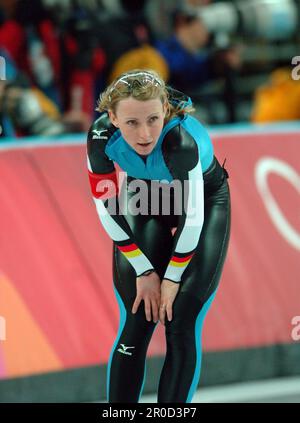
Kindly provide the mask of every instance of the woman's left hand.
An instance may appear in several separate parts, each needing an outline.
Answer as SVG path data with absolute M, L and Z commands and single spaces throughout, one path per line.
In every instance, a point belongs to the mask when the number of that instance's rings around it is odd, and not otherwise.
M 166 279 L 163 279 L 161 285 L 161 299 L 160 303 L 159 316 L 160 321 L 164 326 L 165 322 L 165 316 L 167 312 L 167 317 L 169 321 L 171 321 L 173 316 L 172 306 L 178 292 L 180 283 L 176 283 Z

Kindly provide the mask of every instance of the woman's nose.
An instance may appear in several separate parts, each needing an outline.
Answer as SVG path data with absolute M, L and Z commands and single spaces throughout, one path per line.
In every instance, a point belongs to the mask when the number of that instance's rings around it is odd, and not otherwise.
M 140 128 L 139 132 L 139 136 L 142 141 L 148 141 L 150 137 L 150 131 L 147 125 L 142 125 Z

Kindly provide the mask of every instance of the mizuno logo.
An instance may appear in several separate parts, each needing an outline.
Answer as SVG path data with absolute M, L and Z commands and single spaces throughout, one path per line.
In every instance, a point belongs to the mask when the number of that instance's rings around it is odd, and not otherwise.
M 92 139 L 106 139 L 109 137 L 105 136 L 101 136 L 102 133 L 107 132 L 107 129 L 102 129 L 104 130 L 94 130 L 92 131 L 93 133 L 94 134 Z
M 127 352 L 127 350 L 131 348 L 136 348 L 133 346 L 125 346 L 124 344 L 120 344 L 120 346 L 123 348 L 119 348 L 117 351 L 124 354 L 128 355 L 132 355 L 132 353 L 131 352 Z

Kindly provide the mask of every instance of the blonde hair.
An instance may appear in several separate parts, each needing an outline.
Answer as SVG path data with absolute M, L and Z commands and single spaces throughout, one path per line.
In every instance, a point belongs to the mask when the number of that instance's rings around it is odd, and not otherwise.
M 170 120 L 173 116 L 178 116 L 193 112 L 195 109 L 190 105 L 186 105 L 186 101 L 179 101 L 176 105 L 171 103 L 170 98 L 170 94 L 164 81 L 155 71 L 146 69 L 135 69 L 130 71 L 123 73 L 110 84 L 101 94 L 97 103 L 96 111 L 102 112 L 111 109 L 115 114 L 118 102 L 123 99 L 130 97 L 142 101 L 159 98 L 163 104 L 166 104 L 167 110 L 165 120 L 166 121 Z

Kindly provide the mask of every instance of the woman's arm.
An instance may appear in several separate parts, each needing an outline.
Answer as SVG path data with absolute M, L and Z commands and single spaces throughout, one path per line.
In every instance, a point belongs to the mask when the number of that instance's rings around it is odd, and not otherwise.
M 182 186 L 182 195 L 180 199 L 181 213 L 179 216 L 179 223 L 174 236 L 174 243 L 170 261 L 163 278 L 179 283 L 183 273 L 194 255 L 194 251 L 198 243 L 200 236 L 204 220 L 204 200 L 203 175 L 198 146 L 194 138 L 180 125 L 178 125 L 168 132 L 165 137 L 162 144 L 162 150 L 166 165 L 174 179 L 179 180 Z
M 140 249 L 137 244 L 133 234 L 125 218 L 120 212 L 118 197 L 118 184 L 115 167 L 113 163 L 105 153 L 105 148 L 108 141 L 116 129 L 111 124 L 105 113 L 92 125 L 88 134 L 87 143 L 87 154 L 88 170 L 91 189 L 93 197 L 100 220 L 107 233 L 133 267 L 138 277 L 146 271 L 154 268 L 149 260 Z

